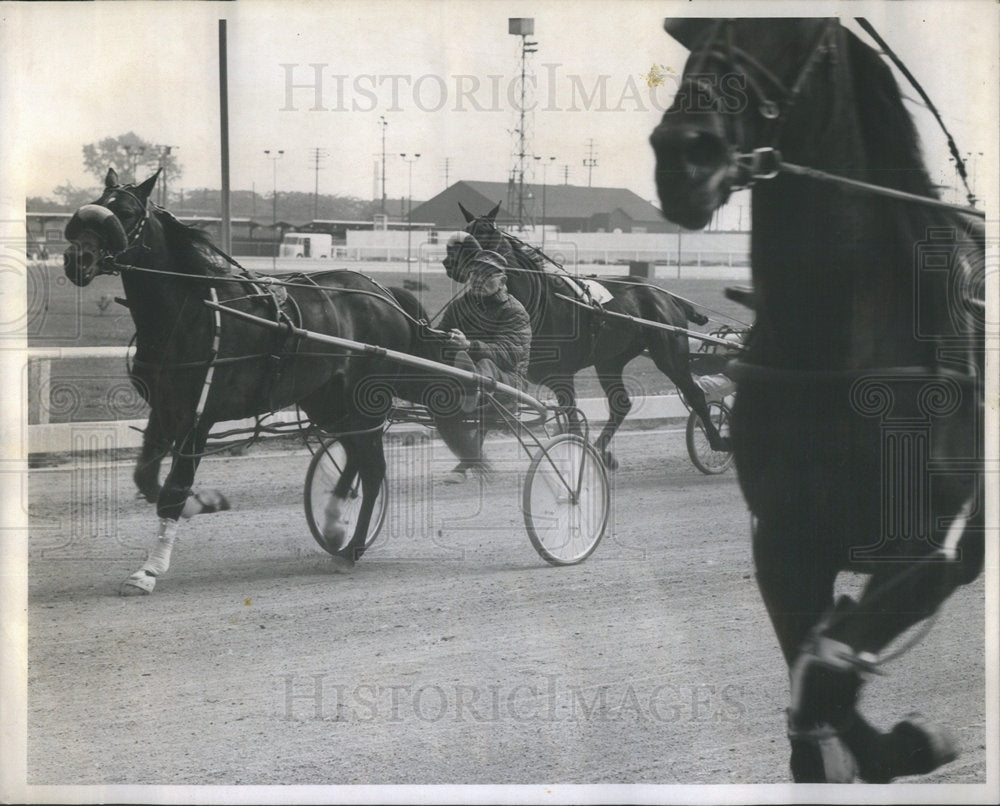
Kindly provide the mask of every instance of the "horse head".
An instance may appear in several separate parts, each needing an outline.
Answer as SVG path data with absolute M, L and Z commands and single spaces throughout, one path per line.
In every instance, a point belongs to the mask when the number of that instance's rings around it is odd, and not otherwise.
M 680 19 L 665 21 L 666 32 L 691 51 L 675 98 L 649 139 L 656 157 L 656 184 L 664 216 L 689 229 L 699 229 L 707 224 L 715 210 L 727 201 L 732 191 L 771 175 L 762 148 L 774 155 L 783 127 L 798 110 L 794 103 L 809 81 L 814 67 L 825 53 L 837 21 L 822 19 Z
M 105 188 L 101 196 L 92 203 L 84 205 L 75 212 L 66 226 L 65 236 L 70 245 L 64 253 L 64 270 L 68 278 L 77 286 L 86 286 L 99 274 L 110 273 L 114 258 L 139 241 L 148 218 L 147 203 L 160 171 L 138 185 L 121 185 L 117 174 L 112 167 L 105 176 Z

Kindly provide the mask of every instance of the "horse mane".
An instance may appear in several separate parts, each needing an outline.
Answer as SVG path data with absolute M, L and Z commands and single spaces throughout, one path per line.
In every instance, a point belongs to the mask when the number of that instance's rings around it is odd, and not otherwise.
M 852 73 L 852 87 L 859 115 L 859 124 L 870 167 L 875 173 L 871 180 L 878 184 L 933 198 L 939 198 L 938 189 L 932 182 L 925 166 L 919 136 L 911 115 L 905 106 L 900 88 L 891 70 L 878 52 L 864 43 L 851 32 L 845 30 Z M 973 249 L 982 249 L 982 238 L 975 225 L 959 213 L 928 207 L 910 202 L 888 201 L 883 205 L 889 222 L 895 230 L 900 244 L 909 250 L 914 243 L 927 238 L 928 227 L 951 227 L 955 232 L 955 241 Z
M 901 91 L 889 67 L 876 51 L 861 41 L 851 31 L 846 31 L 849 55 L 853 74 L 853 91 L 860 113 L 860 124 L 871 167 L 878 170 L 877 183 L 906 191 L 936 198 L 938 194 L 927 173 L 924 163 L 918 134 L 910 114 L 904 105 Z
M 211 276 L 227 275 L 232 273 L 232 267 L 222 256 L 215 246 L 209 234 L 200 228 L 185 224 L 164 208 L 155 207 L 153 213 L 161 226 L 168 249 L 178 262 L 179 269 L 187 273 Z

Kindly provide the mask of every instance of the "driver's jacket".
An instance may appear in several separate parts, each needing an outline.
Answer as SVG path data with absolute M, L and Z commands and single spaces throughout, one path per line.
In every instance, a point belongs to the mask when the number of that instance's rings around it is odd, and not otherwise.
M 503 381 L 515 386 L 523 385 L 529 363 L 531 336 L 530 318 L 521 303 L 505 291 L 501 291 L 484 299 L 467 292 L 452 302 L 445 312 L 438 326 L 442 330 L 458 329 L 464 333 L 470 342 L 467 352 L 477 364 L 486 358 L 509 377 Z

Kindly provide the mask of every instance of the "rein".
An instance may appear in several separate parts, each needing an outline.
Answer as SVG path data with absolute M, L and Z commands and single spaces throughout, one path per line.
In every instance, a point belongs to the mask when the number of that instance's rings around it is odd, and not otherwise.
M 985 219 L 985 211 L 974 207 L 950 203 L 937 199 L 845 177 L 817 169 L 786 162 L 782 159 L 781 152 L 773 147 L 763 147 L 749 153 L 736 155 L 737 164 L 755 181 L 772 179 L 780 173 L 786 173 L 843 186 L 857 191 L 918 204 L 928 207 L 956 212 Z
M 843 186 L 859 191 L 969 215 L 985 219 L 985 212 L 974 207 L 974 197 L 970 190 L 967 196 L 972 206 L 960 205 L 830 173 L 806 166 L 785 162 L 778 147 L 782 129 L 787 122 L 787 114 L 795 104 L 812 72 L 825 56 L 836 53 L 835 30 L 839 23 L 835 20 L 826 21 L 790 88 L 755 57 L 733 43 L 731 22 L 719 20 L 712 28 L 705 43 L 696 53 L 695 74 L 711 59 L 717 59 L 727 67 L 742 74 L 749 88 L 759 101 L 758 112 L 770 125 L 770 145 L 745 153 L 734 152 L 731 156 L 731 163 L 741 180 L 732 187 L 736 190 L 749 188 L 758 181 L 773 179 L 781 172 Z M 968 192 L 965 167 L 952 137 L 945 126 L 935 106 L 912 74 L 866 20 L 857 17 L 858 22 L 875 40 L 921 96 L 945 133 L 950 150 L 956 161 L 958 171 Z M 711 84 L 702 78 L 689 77 L 685 83 L 693 84 L 707 94 L 714 106 L 725 112 L 722 100 Z M 776 91 L 779 100 L 775 101 L 762 88 L 761 79 Z M 735 116 L 740 131 L 733 141 L 743 143 L 741 117 Z M 733 116 L 723 115 L 726 120 Z

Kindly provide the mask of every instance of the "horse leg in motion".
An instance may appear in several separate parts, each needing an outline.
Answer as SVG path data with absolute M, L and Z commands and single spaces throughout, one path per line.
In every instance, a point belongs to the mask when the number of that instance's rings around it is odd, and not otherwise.
M 365 543 L 375 503 L 385 476 L 386 466 L 381 429 L 370 433 L 347 435 L 340 438 L 346 454 L 345 468 L 327 503 L 325 514 L 324 536 L 335 546 L 342 546 L 333 557 L 334 567 L 338 570 L 350 570 L 365 551 Z M 362 491 L 362 501 L 355 530 L 349 542 L 344 543 L 345 525 L 340 515 L 356 476 L 360 476 Z
M 798 782 L 851 782 L 856 775 L 868 783 L 883 783 L 902 776 L 925 774 L 957 757 L 953 744 L 945 732 L 927 722 L 918 714 L 910 714 L 886 733 L 869 724 L 856 709 L 859 692 L 873 659 L 899 634 L 933 613 L 958 585 L 974 580 L 982 564 L 981 515 L 966 529 L 966 519 L 960 515 L 954 520 L 948 542 L 954 544 L 964 528 L 966 537 L 958 542 L 963 564 L 936 556 L 916 558 L 901 568 L 901 562 L 886 562 L 886 568 L 873 574 L 858 603 L 844 597 L 833 604 L 834 562 L 823 563 L 813 556 L 811 566 L 818 571 L 805 585 L 798 571 L 803 565 L 788 560 L 790 546 L 807 553 L 807 541 L 794 540 L 759 521 L 754 532 L 753 545 L 758 584 L 790 670 L 792 707 L 788 710 L 792 776 Z
M 946 732 L 914 712 L 884 734 L 866 722 L 854 708 L 865 670 L 872 659 L 904 631 L 933 614 L 958 586 L 972 582 L 982 570 L 984 549 L 982 511 L 970 517 L 965 509 L 954 518 L 947 530 L 941 529 L 934 536 L 936 545 L 944 547 L 934 554 L 909 560 L 904 566 L 895 561 L 873 574 L 857 603 L 845 597 L 828 617 L 809 635 L 791 666 L 792 704 L 790 719 L 792 730 L 824 724 L 832 726 L 856 759 L 859 778 L 870 783 L 885 783 L 902 776 L 926 774 L 958 757 L 954 742 Z M 804 780 L 828 780 L 810 776 L 819 771 L 799 768 Z
M 139 497 L 145 498 L 149 503 L 156 503 L 160 494 L 159 473 L 163 457 L 169 452 L 171 441 L 163 432 L 156 410 L 151 410 L 146 428 L 143 433 L 142 448 L 133 473 L 133 480 L 137 488 Z
M 575 386 L 574 375 L 559 375 L 548 377 L 541 381 L 547 387 L 555 394 L 559 405 L 567 408 L 567 423 L 570 434 L 582 434 L 582 422 L 576 407 L 577 400 Z
M 123 582 L 119 592 L 124 596 L 148 594 L 153 591 L 158 577 L 164 575 L 169 568 L 173 546 L 177 536 L 179 520 L 184 514 L 191 494 L 190 490 L 212 423 L 200 423 L 181 441 L 179 449 L 174 455 L 170 470 L 160 491 L 157 503 L 157 513 L 160 519 L 156 543 L 144 564 Z
M 151 503 L 157 503 L 160 494 L 159 473 L 163 457 L 169 452 L 172 440 L 164 434 L 159 417 L 155 410 L 151 410 L 147 426 L 143 433 L 142 448 L 133 473 L 133 480 L 138 490 L 138 496 L 144 498 Z M 187 498 L 181 516 L 186 519 L 198 514 L 206 514 L 231 509 L 228 500 L 220 491 L 214 489 L 193 493 Z
M 619 463 L 608 447 L 614 435 L 633 406 L 623 380 L 623 371 L 629 357 L 623 361 L 621 356 L 615 356 L 612 361 L 594 363 L 599 381 L 607 399 L 609 410 L 609 418 L 594 444 L 608 470 L 618 470 Z
M 678 343 L 679 335 L 658 332 L 649 336 L 646 346 L 657 368 L 673 382 L 684 399 L 701 420 L 711 447 L 713 451 L 728 451 L 732 450 L 730 439 L 721 436 L 710 415 L 704 392 L 691 375 L 687 348 Z

